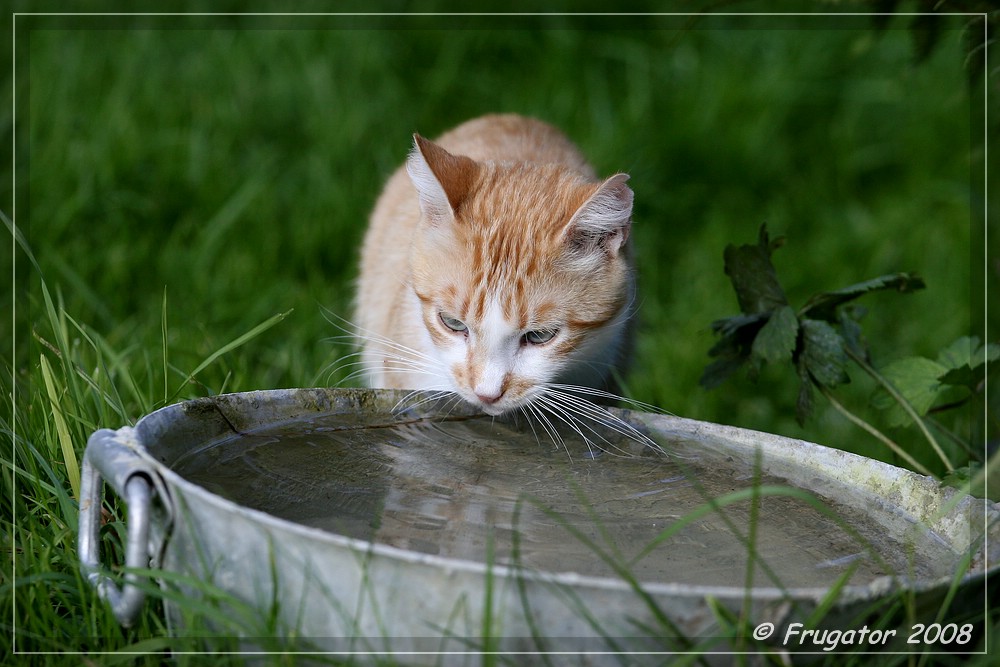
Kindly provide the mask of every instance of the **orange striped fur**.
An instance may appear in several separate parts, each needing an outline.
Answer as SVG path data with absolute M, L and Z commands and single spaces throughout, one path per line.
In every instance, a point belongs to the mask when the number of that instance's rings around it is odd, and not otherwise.
M 416 134 L 408 162 L 391 176 L 375 207 L 363 245 L 355 315 L 365 372 L 370 386 L 442 390 L 456 393 L 491 415 L 526 406 L 552 382 L 602 389 L 609 387 L 612 369 L 622 366 L 634 289 L 628 242 L 631 220 L 632 194 L 622 174 L 599 180 L 580 153 L 560 131 L 540 121 L 514 115 L 493 115 L 471 120 L 431 142 Z

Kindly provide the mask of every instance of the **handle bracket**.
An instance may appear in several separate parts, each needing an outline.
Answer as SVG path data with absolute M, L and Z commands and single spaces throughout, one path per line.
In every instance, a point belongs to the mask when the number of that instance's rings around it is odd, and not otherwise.
M 150 561 L 149 538 L 153 492 L 159 477 L 137 453 L 133 428 L 125 427 L 117 431 L 102 429 L 94 432 L 88 441 L 81 472 L 81 489 L 78 546 L 81 571 L 102 598 L 109 603 L 115 616 L 124 627 L 129 627 L 137 618 L 145 599 L 145 590 L 139 586 L 140 576 L 133 570 L 148 568 Z M 120 588 L 100 564 L 100 531 L 102 481 L 106 481 L 127 503 L 127 537 L 124 581 Z

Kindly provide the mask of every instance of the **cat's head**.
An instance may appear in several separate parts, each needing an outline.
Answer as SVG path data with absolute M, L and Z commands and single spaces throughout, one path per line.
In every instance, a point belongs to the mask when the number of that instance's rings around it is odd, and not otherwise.
M 412 287 L 420 303 L 423 320 L 442 372 L 452 384 L 449 388 L 490 414 L 500 414 L 529 403 L 545 383 L 565 380 L 598 387 L 614 363 L 632 293 L 631 268 L 627 257 L 633 195 L 622 173 L 596 183 L 561 165 L 479 162 L 450 152 L 415 134 L 415 144 L 406 167 L 419 198 L 421 220 L 411 255 Z

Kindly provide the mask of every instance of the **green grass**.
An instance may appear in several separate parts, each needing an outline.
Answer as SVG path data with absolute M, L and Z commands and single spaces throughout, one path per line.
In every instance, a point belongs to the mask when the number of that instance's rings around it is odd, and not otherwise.
M 15 127 L 16 223 L 25 243 L 0 268 L 15 279 L 13 328 L 0 327 L 0 344 L 14 353 L 1 370 L 5 396 L 16 390 L 13 412 L 2 424 L 16 446 L 3 459 L 4 501 L 4 549 L 15 556 L 14 576 L 0 585 L 16 621 L 18 650 L 161 650 L 169 646 L 156 602 L 132 630 L 122 630 L 76 572 L 74 471 L 90 431 L 131 423 L 159 405 L 220 392 L 329 384 L 333 362 L 346 353 L 322 310 L 349 316 L 358 247 L 368 213 L 386 177 L 402 162 L 414 130 L 431 137 L 478 113 L 512 111 L 539 116 L 565 129 L 603 174 L 627 170 L 636 194 L 634 233 L 640 284 L 640 333 L 629 395 L 679 415 L 793 436 L 892 461 L 889 451 L 826 406 L 803 428 L 794 421 L 795 377 L 789 369 L 767 369 L 756 386 L 740 378 L 708 393 L 697 386 L 711 344 L 710 322 L 738 311 L 721 259 L 726 243 L 753 243 L 760 223 L 788 240 L 774 259 L 790 301 L 894 271 L 917 271 L 929 284 L 921 294 L 867 296 L 865 330 L 876 367 L 914 353 L 930 356 L 963 334 L 983 333 L 980 209 L 987 194 L 982 183 L 981 83 L 966 86 L 963 21 L 951 18 L 930 55 L 920 63 L 902 17 L 878 33 L 868 20 L 718 18 L 687 26 L 686 19 L 591 19 L 585 25 L 565 17 L 484 21 L 467 19 L 21 18 L 18 24 Z M 868 402 L 875 385 L 858 371 L 838 397 L 855 412 L 879 420 Z M 921 462 L 936 461 L 915 430 L 892 433 Z M 978 444 L 997 428 L 972 415 Z M 117 521 L 110 522 L 106 547 L 114 553 Z M 6 177 L 1 207 L 13 200 Z

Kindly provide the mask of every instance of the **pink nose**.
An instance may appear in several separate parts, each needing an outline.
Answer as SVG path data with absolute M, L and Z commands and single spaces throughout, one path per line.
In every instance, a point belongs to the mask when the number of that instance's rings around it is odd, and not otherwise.
M 499 401 L 503 395 L 504 392 L 501 389 L 498 393 L 492 394 L 481 393 L 478 391 L 475 392 L 476 396 L 482 403 L 487 405 L 491 405 Z

